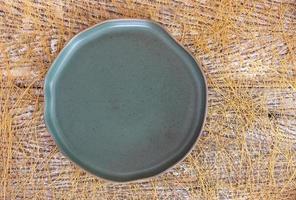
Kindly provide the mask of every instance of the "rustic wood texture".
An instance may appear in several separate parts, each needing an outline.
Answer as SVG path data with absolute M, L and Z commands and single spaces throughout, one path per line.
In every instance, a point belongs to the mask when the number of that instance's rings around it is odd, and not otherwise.
M 292 0 L 259 1 L 205 0 L 196 1 L 192 0 L 97 0 L 72 1 L 60 0 L 40 1 L 0 0 L 0 192 L 0 199 L 278 199 L 296 199 L 296 2 Z M 209 100 L 208 115 L 204 131 L 193 151 L 187 158 L 172 169 L 158 177 L 136 183 L 122 184 L 109 183 L 90 175 L 74 165 L 59 152 L 43 122 L 43 85 L 44 77 L 53 60 L 65 44 L 77 33 L 101 21 L 115 18 L 145 18 L 157 21 L 169 30 L 175 38 L 191 52 L 201 64 L 207 78 L 209 90 Z

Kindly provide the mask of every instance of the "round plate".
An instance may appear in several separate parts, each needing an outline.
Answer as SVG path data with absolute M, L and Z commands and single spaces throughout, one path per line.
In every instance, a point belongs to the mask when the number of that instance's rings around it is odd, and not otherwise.
M 191 150 L 201 131 L 206 113 L 207 93 L 206 81 L 199 66 L 191 55 L 183 48 L 158 24 L 145 20 L 111 20 L 95 26 L 79 34 L 70 41 L 55 60 L 47 75 L 45 82 L 45 119 L 48 130 L 54 136 L 55 140 L 62 152 L 77 164 L 86 170 L 102 178 L 114 181 L 130 181 L 153 176 L 159 174 L 178 162 Z

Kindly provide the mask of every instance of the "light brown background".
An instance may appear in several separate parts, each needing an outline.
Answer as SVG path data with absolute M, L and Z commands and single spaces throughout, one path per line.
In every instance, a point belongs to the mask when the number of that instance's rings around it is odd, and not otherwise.
M 152 0 L 72 1 L 60 0 L 43 1 L 39 0 L 31 1 L 0 0 L 0 192 L 0 199 L 296 199 L 296 7 L 295 0 L 279 1 L 183 0 Z M 192 153 L 182 162 L 165 174 L 147 181 L 129 184 L 114 184 L 93 177 L 76 167 L 58 151 L 43 122 L 43 85 L 44 77 L 53 60 L 62 48 L 75 34 L 101 21 L 115 18 L 142 18 L 155 20 L 168 29 L 172 35 L 190 51 L 202 65 L 209 85 L 209 101 L 208 116 L 204 131 Z

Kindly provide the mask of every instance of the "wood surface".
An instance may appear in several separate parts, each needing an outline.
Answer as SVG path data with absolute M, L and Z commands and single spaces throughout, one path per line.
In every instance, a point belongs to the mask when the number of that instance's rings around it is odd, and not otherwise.
M 40 1 L 0 0 L 0 199 L 278 199 L 296 199 L 296 2 L 292 0 L 258 1 L 204 0 L 197 1 L 191 0 L 139 0 L 98 0 L 72 1 L 60 0 Z M 182 44 L 192 53 L 201 64 L 207 78 L 209 91 L 208 114 L 204 130 L 193 151 L 187 158 L 172 169 L 158 177 L 136 183 L 122 184 L 106 182 L 88 174 L 72 163 L 59 152 L 43 121 L 44 98 L 43 89 L 44 77 L 52 62 L 66 43 L 77 33 L 104 20 L 116 18 L 141 18 L 150 19 L 160 23 Z

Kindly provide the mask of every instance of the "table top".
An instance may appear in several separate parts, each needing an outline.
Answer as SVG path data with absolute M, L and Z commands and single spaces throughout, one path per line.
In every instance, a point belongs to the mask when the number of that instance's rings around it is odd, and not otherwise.
M 0 5 L 0 148 L 0 199 L 11 199 L 36 197 L 43 199 L 212 199 L 296 199 L 296 150 L 296 52 L 296 5 L 294 1 L 264 1 L 260 2 L 212 1 L 177 1 L 152 1 L 148 0 L 136 1 L 78 1 L 72 2 L 58 0 L 49 2 L 37 1 L 3 1 Z M 173 36 L 190 51 L 201 64 L 208 83 L 209 97 L 208 115 L 203 133 L 194 149 L 187 158 L 169 171 L 155 178 L 136 183 L 124 184 L 115 184 L 98 179 L 75 166 L 59 152 L 52 138 L 45 127 L 43 115 L 44 107 L 44 96 L 43 89 L 44 77 L 51 64 L 65 44 L 77 33 L 104 20 L 115 18 L 142 18 L 154 20 L 166 27 Z

